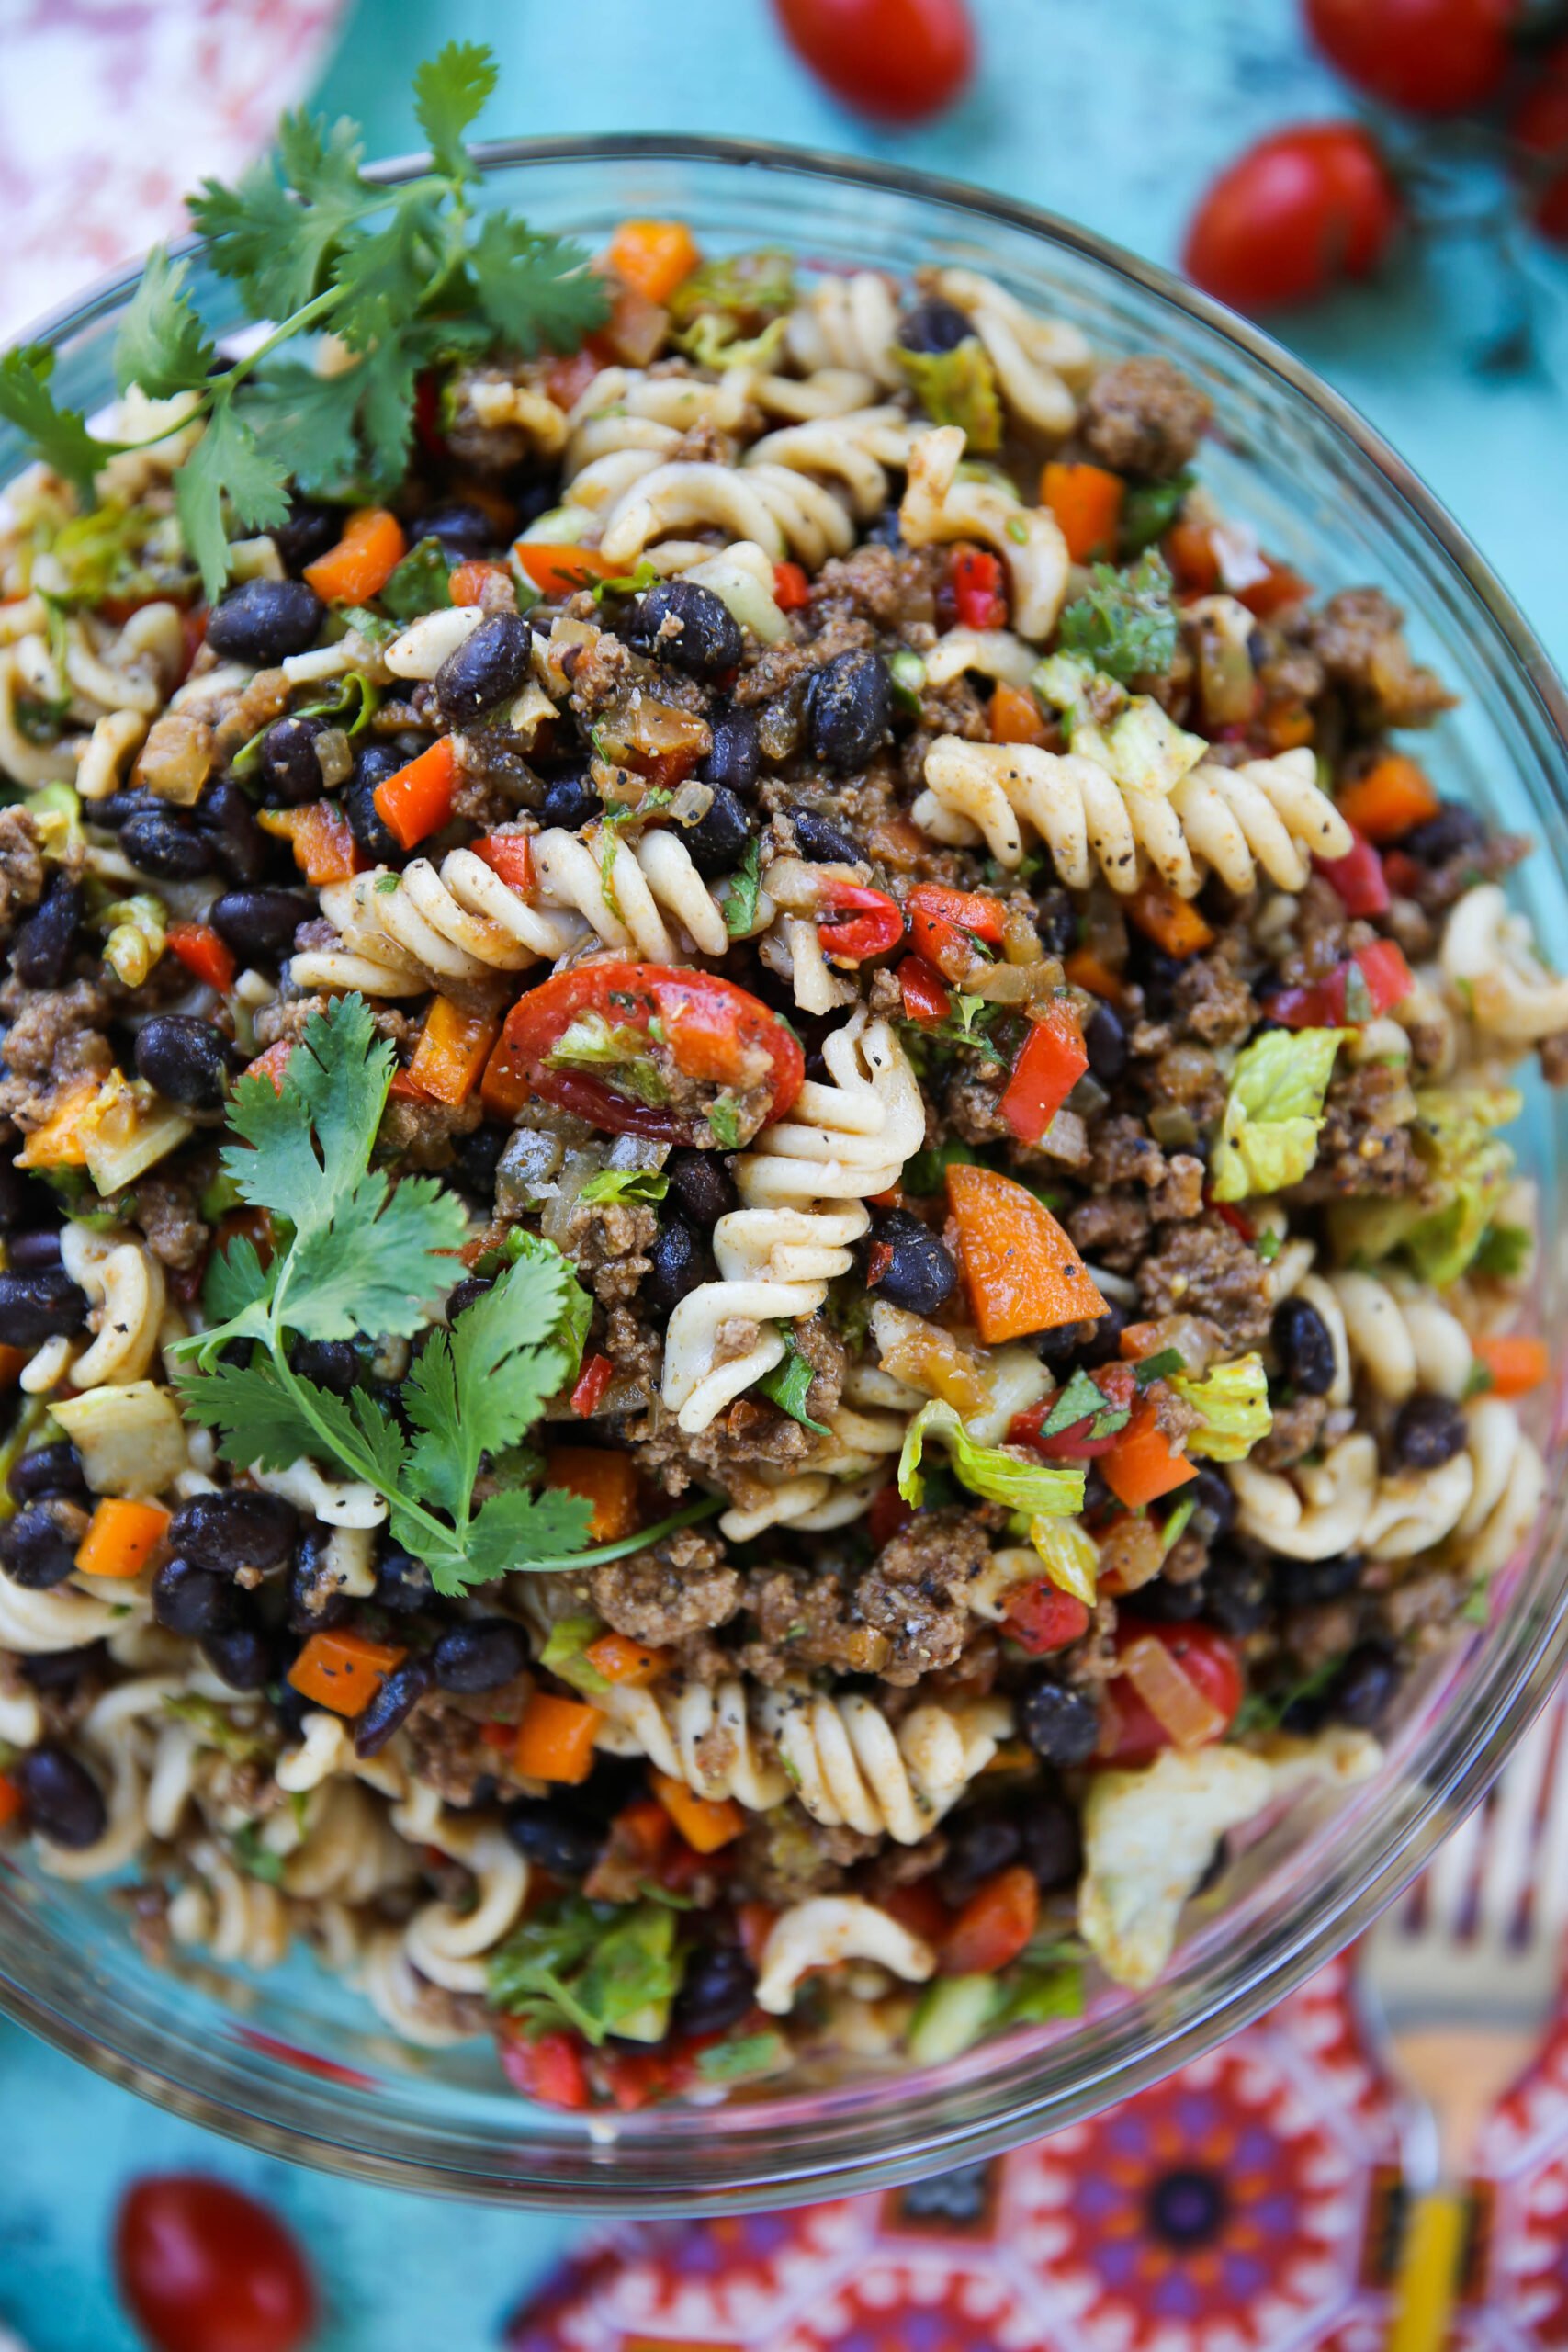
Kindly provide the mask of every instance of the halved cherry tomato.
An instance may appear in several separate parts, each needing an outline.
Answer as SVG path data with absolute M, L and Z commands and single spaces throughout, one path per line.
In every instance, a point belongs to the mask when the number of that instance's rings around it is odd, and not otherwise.
M 1381 938 L 1359 949 L 1322 980 L 1308 986 L 1281 989 L 1266 1001 L 1267 1014 L 1286 1028 L 1357 1026 L 1378 1016 L 1410 995 L 1416 981 L 1402 950 L 1394 941 Z M 1362 989 L 1353 992 L 1349 982 L 1352 970 L 1359 974 Z
M 1047 1460 L 1090 1461 L 1107 1455 L 1118 1442 L 1119 1430 L 1099 1438 L 1089 1434 L 1098 1415 L 1093 1413 L 1048 1435 L 1043 1426 L 1057 1400 L 1053 1396 L 1013 1416 L 1009 1427 L 1009 1443 L 1029 1447 Z M 1098 1367 L 1088 1375 L 1100 1390 L 1108 1407 L 1130 1412 L 1139 1395 L 1132 1365 L 1122 1363 Z
M 317 2325 L 318 2301 L 311 2276 L 298 2245 L 277 2217 L 254 2198 L 220 2179 L 197 2175 L 149 2176 L 133 2183 L 119 2209 L 115 2233 L 115 2262 L 120 2295 L 137 2326 L 157 2352 L 296 2352 Z
M 1124 1614 L 1119 1620 L 1114 1642 L 1119 1656 L 1137 1641 L 1151 1638 L 1159 1644 L 1221 1721 L 1212 1736 L 1217 1739 L 1235 1719 L 1244 1693 L 1244 1678 L 1235 1644 L 1224 1634 L 1203 1624 L 1151 1623 Z M 1122 1676 L 1108 1686 L 1106 1716 L 1100 1751 L 1100 1758 L 1123 1765 L 1147 1761 L 1173 1742 L 1170 1733 Z
M 1006 914 L 1000 901 L 984 895 L 922 884 L 909 893 L 906 905 L 915 952 L 931 965 L 956 980 L 964 978 L 974 960 L 974 942 L 999 946 L 1005 935 Z
M 792 47 L 838 99 L 874 119 L 896 123 L 915 123 L 948 106 L 969 81 L 975 62 L 976 36 L 965 0 L 773 0 L 778 18 Z
M 896 946 L 903 936 L 905 918 L 895 901 L 883 892 L 829 875 L 822 877 L 819 891 L 825 917 L 818 922 L 818 934 L 824 955 L 840 965 L 857 966 Z
M 1330 61 L 1358 89 L 1393 107 L 1421 114 L 1441 115 L 1469 110 L 1484 103 L 1500 85 L 1509 62 L 1508 30 L 1520 13 L 1517 0 L 1305 0 L 1309 30 Z
M 521 2028 L 508 2023 L 501 2029 L 497 2052 L 509 2082 L 524 2096 L 540 2104 L 570 2110 L 581 2110 L 591 2103 L 579 2038 L 565 2031 L 548 2031 L 530 2040 Z
M 793 1104 L 804 1079 L 804 1050 L 782 1021 L 748 991 L 712 974 L 650 964 L 605 960 L 558 973 L 524 996 L 512 1010 L 485 1076 L 486 1102 L 502 1105 L 513 1092 L 518 1102 L 531 1093 L 613 1133 L 634 1133 L 663 1141 L 713 1147 L 715 1138 L 703 1108 L 649 1103 L 614 1087 L 590 1070 L 553 1065 L 548 1057 L 573 1023 L 597 1016 L 613 1032 L 648 1033 L 656 1020 L 679 1072 L 699 1083 L 750 1088 L 765 1075 L 771 1096 L 764 1122 L 782 1118 Z
M 1188 234 L 1182 263 L 1189 276 L 1207 292 L 1241 311 L 1255 313 L 1314 299 L 1339 280 L 1363 278 L 1378 266 L 1393 236 L 1402 211 L 1398 193 L 1373 138 L 1357 123 L 1332 122 L 1288 128 L 1255 143 L 1213 184 L 1200 205 Z
M 1090 1621 L 1090 1612 L 1083 1601 L 1043 1578 L 1015 1587 L 1006 1596 L 1003 1605 L 1004 1632 L 1032 1655 L 1041 1656 L 1058 1651 L 1082 1637 Z
M 978 631 L 1006 628 L 1009 614 L 1005 571 L 998 555 L 963 541 L 953 548 L 950 561 L 950 578 L 957 617 L 964 627 Z
M 919 956 L 910 955 L 897 966 L 896 975 L 901 989 L 905 1016 L 909 1021 L 940 1023 L 947 1017 L 952 1008 L 949 991 L 940 974 Z

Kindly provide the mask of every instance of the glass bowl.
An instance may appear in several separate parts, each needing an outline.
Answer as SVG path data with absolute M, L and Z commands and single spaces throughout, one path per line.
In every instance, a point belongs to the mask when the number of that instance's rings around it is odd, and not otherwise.
M 397 2045 L 359 1999 L 306 1961 L 249 1980 L 181 1955 L 164 1971 L 142 1962 L 111 1891 L 67 1888 L 17 1865 L 0 1871 L 0 2006 L 93 2068 L 200 2122 L 291 2157 L 398 2186 L 583 2212 L 740 2210 L 884 2186 L 979 2157 L 1075 2120 L 1192 2058 L 1271 2005 L 1365 1926 L 1484 1790 L 1553 1682 L 1567 1639 L 1563 1492 L 1554 1490 L 1530 1555 L 1513 1565 L 1491 1615 L 1412 1690 L 1381 1776 L 1347 1797 L 1302 1808 L 1249 1849 L 1217 1892 L 1189 1909 L 1183 1941 L 1162 1983 L 1140 1996 L 1107 1991 L 1073 2024 L 1016 2034 L 938 2069 L 886 2071 L 728 2105 L 589 2119 L 530 2109 L 503 2086 L 487 2042 L 435 2054 Z M 1157 271 L 1030 207 L 921 175 L 799 152 L 669 136 L 496 144 L 483 151 L 486 197 L 597 244 L 624 215 L 683 216 L 709 251 L 780 242 L 825 266 L 961 264 L 990 273 L 1027 303 L 1076 322 L 1110 355 L 1156 347 L 1184 364 L 1212 393 L 1218 424 L 1202 466 L 1221 501 L 1257 523 L 1266 545 L 1325 590 L 1375 581 L 1410 610 L 1414 645 L 1465 697 L 1428 740 L 1443 786 L 1540 843 L 1517 888 L 1548 949 L 1568 937 L 1568 703 L 1540 649 L 1486 565 L 1402 461 L 1343 402 L 1269 341 Z M 91 410 L 111 395 L 110 343 L 134 281 L 123 278 L 44 326 L 65 397 Z M 1539 1087 L 1529 1092 L 1518 1146 L 1551 1214 L 1568 1175 L 1568 1107 Z M 1565 1307 L 1563 1254 L 1553 1233 L 1543 1257 L 1542 1329 L 1553 1330 Z M 239 326 L 233 294 L 197 267 L 198 293 L 220 327 Z M 1540 1436 L 1559 1463 L 1565 1423 L 1560 1391 Z M 10 478 L 25 453 L 0 429 L 0 480 Z

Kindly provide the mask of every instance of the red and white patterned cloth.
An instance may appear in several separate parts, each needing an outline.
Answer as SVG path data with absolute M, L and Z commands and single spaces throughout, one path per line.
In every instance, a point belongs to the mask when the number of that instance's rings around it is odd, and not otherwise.
M 346 0 L 7 0 L 0 86 L 0 206 L 6 230 L 0 246 L 0 342 L 8 342 L 37 320 L 156 242 L 185 232 L 184 196 L 207 175 L 231 177 L 269 141 L 279 111 L 298 102 L 316 79 Z
M 1393 2101 L 1359 2040 L 1350 2004 L 1348 1962 L 1341 1959 L 1263 2020 L 1142 2096 L 1025 2150 L 909 2188 L 778 2213 L 677 2225 L 630 2224 L 595 2245 L 512 2324 L 509 2352 L 1382 2352 L 1389 2322 L 1388 2277 L 1399 2198 Z M 1474 2233 L 1454 2352 L 1528 2352 L 1568 2346 L 1568 2013 L 1562 2014 L 1542 2058 L 1494 2117 L 1483 2139 Z

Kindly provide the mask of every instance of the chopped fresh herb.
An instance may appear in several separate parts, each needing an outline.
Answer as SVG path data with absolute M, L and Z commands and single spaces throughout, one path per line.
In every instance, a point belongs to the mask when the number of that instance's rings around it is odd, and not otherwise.
M 1306 1704 L 1323 1695 L 1337 1676 L 1343 1659 L 1334 1657 L 1324 1661 L 1303 1678 L 1268 1691 L 1247 1691 L 1233 1722 L 1232 1734 L 1236 1736 L 1263 1734 L 1279 1730 L 1295 1706 Z
M 1256 1254 L 1264 1263 L 1272 1263 L 1279 1256 L 1284 1238 L 1283 1232 L 1270 1229 L 1259 1234 L 1254 1245 Z
M 741 1106 L 738 1098 L 727 1091 L 720 1093 L 707 1109 L 706 1119 L 716 1146 L 723 1150 L 739 1149 L 742 1140 L 742 1125 Z
M 817 1369 L 799 1350 L 792 1333 L 784 1329 L 785 1355 L 756 1383 L 758 1389 L 787 1415 L 807 1430 L 821 1435 L 830 1434 L 826 1425 L 813 1419 L 807 1410 L 807 1401 Z
M 246 1875 L 275 1887 L 282 1885 L 285 1857 L 263 1844 L 260 1825 L 247 1821 L 232 1835 L 231 1847 L 236 1861 Z
M 742 861 L 728 879 L 722 906 L 727 930 L 731 937 L 747 936 L 755 929 L 761 887 L 760 863 L 761 844 L 760 837 L 752 836 Z
M 1185 1531 L 1197 1508 L 1197 1498 L 1189 1493 L 1179 1500 L 1165 1521 L 1161 1530 L 1162 1546 L 1162 1559 L 1168 1557 Z
M 436 537 L 427 537 L 420 540 L 400 561 L 379 593 L 379 600 L 388 614 L 407 622 L 433 610 L 449 607 L 452 602 L 449 583 L 450 567 L 446 549 Z
M 1162 676 L 1169 671 L 1176 652 L 1177 630 L 1171 576 L 1161 556 L 1152 551 L 1123 573 L 1101 562 L 1093 567 L 1091 586 L 1066 607 L 1060 622 L 1060 650 L 1087 656 L 1100 672 L 1128 686 L 1139 677 Z
M 1122 559 L 1131 560 L 1165 535 L 1177 518 L 1187 496 L 1195 484 L 1196 475 L 1189 468 L 1163 481 L 1127 484 L 1121 507 L 1119 537 Z
M 597 2047 L 611 2034 L 645 2041 L 661 2040 L 682 1977 L 684 1959 L 676 1950 L 676 1918 L 669 1905 L 646 1903 L 617 1906 L 572 1894 L 542 1903 L 491 1957 L 488 1968 L 490 2002 L 537 2033 L 562 2028 L 578 2031 Z
M 1130 1420 L 1129 1409 L 1110 1405 L 1104 1394 L 1085 1370 L 1076 1369 L 1066 1386 L 1057 1396 L 1043 1425 L 1043 1435 L 1055 1436 L 1093 1417 L 1088 1435 L 1092 1439 L 1103 1439 L 1121 1430 Z
M 663 1200 L 668 1191 L 668 1178 L 661 1172 L 649 1169 L 604 1169 L 589 1179 L 578 1197 L 588 1204 L 656 1204 Z
M 1154 1382 L 1185 1371 L 1187 1363 L 1179 1350 L 1171 1347 L 1139 1361 L 1134 1366 L 1135 1383 L 1140 1389 L 1145 1387 Z

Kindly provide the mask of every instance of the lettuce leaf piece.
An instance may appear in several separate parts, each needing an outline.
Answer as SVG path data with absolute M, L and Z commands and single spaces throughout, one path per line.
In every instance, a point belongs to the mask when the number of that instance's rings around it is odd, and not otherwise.
M 1242 1050 L 1233 1069 L 1222 1127 L 1212 1161 L 1213 1200 L 1229 1203 L 1255 1193 L 1272 1193 L 1303 1179 L 1314 1164 L 1324 1115 L 1324 1102 L 1338 1046 L 1354 1033 L 1348 1029 L 1309 1028 L 1293 1032 L 1273 1031 L 1256 1038 Z
M 1076 1517 L 1045 1517 L 1037 1512 L 1029 1519 L 1028 1532 L 1030 1540 L 1052 1584 L 1092 1608 L 1096 1600 L 1099 1549 Z
M 587 1180 L 579 1197 L 582 1202 L 592 1204 L 652 1204 L 662 1201 L 668 1191 L 668 1179 L 663 1173 L 649 1168 L 620 1169 L 606 1168 Z
M 1073 751 L 1102 765 L 1124 789 L 1168 796 L 1209 748 L 1204 740 L 1179 728 L 1151 695 L 1127 695 L 1120 684 L 1084 652 L 1065 651 L 1047 656 L 1036 665 L 1029 683 L 1043 702 L 1060 712 Z M 1094 714 L 1110 701 L 1115 715 L 1104 720 Z
M 683 330 L 705 316 L 721 320 L 728 326 L 730 336 L 754 334 L 795 308 L 795 293 L 792 255 L 781 249 L 758 249 L 702 263 L 673 292 L 668 305 L 673 327 Z
M 953 1407 L 934 1399 L 924 1406 L 908 1425 L 898 1464 L 897 1484 L 902 1498 L 918 1508 L 924 1491 L 919 1467 L 927 1438 L 940 1438 L 950 1451 L 955 1474 L 964 1486 L 981 1498 L 1029 1514 L 1032 1519 L 1053 1519 L 1077 1513 L 1083 1503 L 1084 1472 L 1081 1465 L 1045 1463 L 1007 1448 L 979 1444 L 970 1437 Z
M 739 368 L 771 370 L 777 366 L 787 331 L 785 320 L 776 319 L 752 337 L 737 341 L 731 322 L 710 312 L 697 319 L 692 326 L 673 338 L 678 347 L 699 366 L 720 370 Z
M 913 353 L 896 344 L 891 348 L 893 358 L 927 414 L 936 425 L 958 425 L 964 430 L 968 451 L 995 451 L 1001 447 L 1003 432 L 1002 410 L 994 367 L 979 337 L 969 335 L 950 351 Z
M 1201 1426 L 1190 1433 L 1185 1445 L 1188 1455 L 1221 1461 L 1242 1460 L 1269 1430 L 1272 1418 L 1268 1397 L 1267 1375 L 1260 1354 L 1254 1351 L 1227 1363 L 1216 1365 L 1201 1379 L 1179 1374 L 1171 1380 L 1174 1390 L 1202 1417 Z
M 1171 573 L 1160 555 L 1151 550 L 1122 572 L 1103 562 L 1093 565 L 1090 587 L 1067 605 L 1061 617 L 1059 642 L 1064 650 L 1086 655 L 1100 672 L 1129 686 L 1137 676 L 1163 675 L 1170 670 L 1176 650 L 1177 632 Z
M 1516 1088 L 1474 1084 L 1419 1089 L 1416 1096 L 1417 1115 L 1409 1132 L 1428 1175 L 1424 1190 L 1416 1198 L 1349 1200 L 1332 1203 L 1328 1216 L 1337 1251 L 1345 1259 L 1373 1262 L 1400 1250 L 1420 1278 L 1441 1288 L 1459 1279 L 1472 1265 L 1482 1250 L 1515 1165 L 1513 1149 L 1495 1131 L 1519 1115 L 1523 1101 Z
M 563 2027 L 579 2031 L 596 2047 L 610 2034 L 652 2043 L 663 2038 L 683 1969 L 683 1956 L 676 1950 L 676 1918 L 669 1907 L 649 1903 L 623 1906 L 595 1903 L 574 1894 L 542 1904 L 488 1960 L 488 1995 L 491 2005 L 521 2020 L 534 2034 Z
M 597 1617 L 588 1614 L 558 1620 L 552 1627 L 538 1664 L 588 1696 L 600 1694 L 609 1687 L 607 1680 L 583 1654 L 589 1645 L 604 1633 L 605 1627 Z

